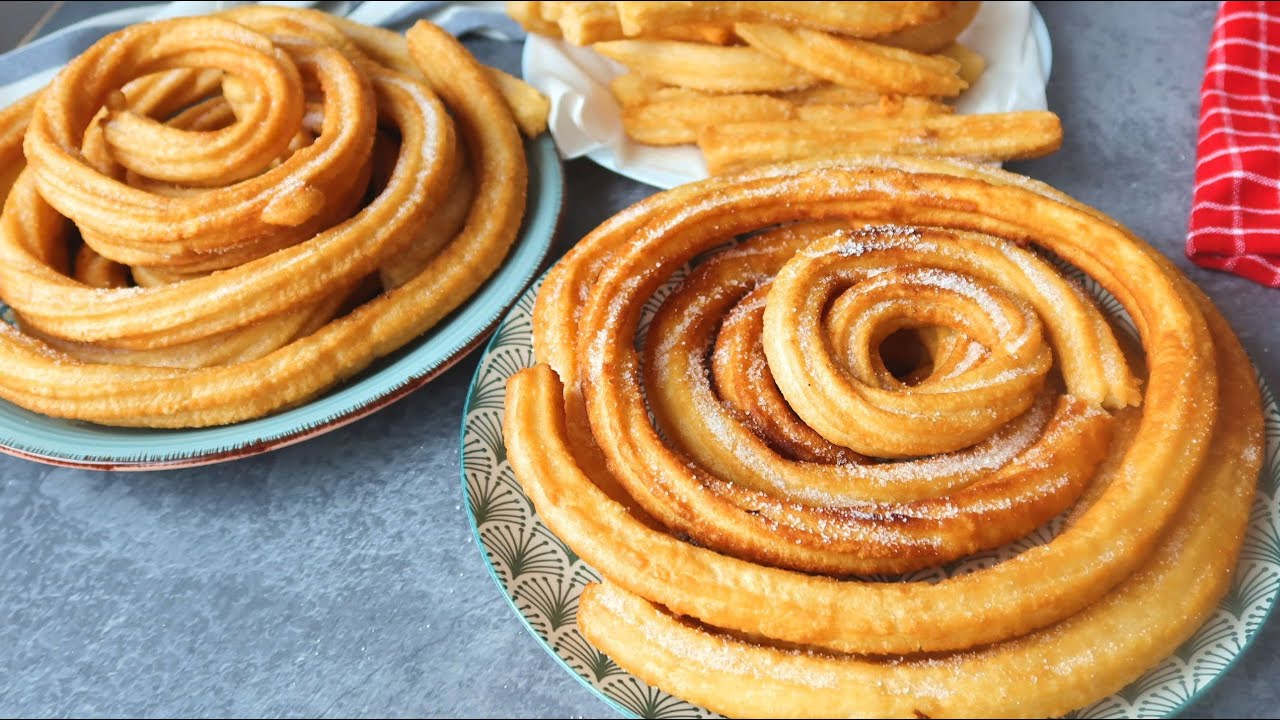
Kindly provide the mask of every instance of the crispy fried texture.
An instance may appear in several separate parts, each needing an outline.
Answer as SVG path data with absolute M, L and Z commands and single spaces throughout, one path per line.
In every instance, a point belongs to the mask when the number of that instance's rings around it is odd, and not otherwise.
M 539 31 L 526 15 L 533 12 L 574 44 L 587 45 L 629 70 L 611 81 L 610 89 L 621 107 L 623 131 L 634 141 L 659 147 L 697 143 L 712 174 L 733 172 L 768 163 L 853 153 L 885 152 L 994 161 L 1035 157 L 1052 152 L 1061 145 L 1061 125 L 1052 114 L 998 113 L 973 119 L 937 118 L 952 111 L 948 102 L 979 80 L 986 64 L 982 57 L 954 40 L 975 17 L 981 3 L 837 3 L 803 2 L 780 3 L 588 2 L 520 4 L 510 12 L 534 32 Z M 726 28 L 726 37 L 697 37 L 706 28 Z
M 702 265 L 663 305 L 650 325 L 644 362 L 646 396 L 659 426 L 675 447 L 725 482 L 707 481 L 708 488 L 737 507 L 687 523 L 673 506 L 648 505 L 649 512 L 712 547 L 721 541 L 708 530 L 741 524 L 745 512 L 766 520 L 759 534 L 763 541 L 738 548 L 738 553 L 766 559 L 770 544 L 784 542 L 821 551 L 797 561 L 796 567 L 838 574 L 896 572 L 932 566 L 1021 537 L 1062 510 L 1077 497 L 1106 448 L 1110 419 L 1081 400 L 1054 403 L 1044 395 L 1032 411 L 1019 400 L 1004 403 L 1007 413 L 976 433 L 974 420 L 955 408 L 939 417 L 919 415 L 954 399 L 958 388 L 981 388 L 963 393 L 963 399 L 987 407 L 1001 408 L 1000 396 L 1019 386 L 1037 395 L 1049 361 L 1048 346 L 1030 338 L 1041 330 L 995 319 L 1012 334 L 1004 342 L 984 337 L 994 350 L 947 375 L 929 376 L 908 395 L 898 383 L 870 376 L 871 363 L 837 359 L 874 383 L 858 387 L 882 402 L 915 404 L 914 413 L 895 406 L 887 423 L 843 426 L 857 432 L 856 443 L 832 442 L 813 429 L 827 448 L 866 449 L 880 438 L 876 428 L 915 444 L 907 455 L 934 454 L 925 444 L 945 442 L 945 449 L 968 448 L 953 455 L 889 464 L 825 464 L 791 461 L 775 451 L 716 397 L 706 362 L 707 348 L 716 344 L 716 384 L 724 371 L 736 376 L 754 374 L 752 386 L 771 385 L 783 368 L 754 357 L 732 357 L 714 336 L 723 319 L 752 309 L 750 291 L 771 283 L 765 307 L 780 307 L 799 331 L 848 352 L 873 353 L 881 337 L 902 321 L 921 322 L 926 318 L 908 313 L 906 303 L 884 304 L 881 297 L 888 287 L 933 302 L 926 315 L 946 323 L 945 304 L 961 312 L 953 321 L 963 324 L 964 302 L 929 296 L 931 282 L 950 281 L 947 259 L 903 253 L 911 243 L 896 243 L 850 262 L 844 273 L 876 273 L 876 278 L 842 294 L 826 315 L 827 329 L 809 327 L 811 307 L 773 295 L 783 289 L 776 277 L 796 262 L 824 255 L 823 238 L 846 238 L 845 228 L 818 238 L 789 229 L 757 238 Z M 1050 274 L 1029 255 L 1018 258 L 1032 265 L 1034 281 L 1012 263 L 995 260 L 981 279 L 1006 288 L 1029 286 Z M 1059 326 L 1062 335 L 1092 334 L 1097 310 L 1078 301 L 1068 305 L 1081 315 L 1081 324 Z M 946 247 L 966 240 L 998 259 L 1001 252 L 1021 252 L 976 238 L 935 238 L 918 242 Z M 992 382 L 1011 368 L 1002 346 L 1017 347 L 1035 367 L 1019 367 L 1008 381 Z M 917 267 L 933 266 L 904 279 L 882 269 L 896 265 Z M 943 420 L 950 430 L 910 428 L 911 421 Z M 975 264 L 973 252 L 950 255 L 951 267 Z M 788 342 L 796 358 L 812 355 L 814 347 Z M 791 383 L 781 389 L 792 407 L 801 408 Z M 848 399 L 832 392 L 829 400 L 839 411 Z M 858 242 L 874 242 L 874 230 L 860 230 Z M 1051 298 L 1037 298 L 1042 308 L 1059 299 L 1063 288 Z M 1105 362 L 1124 362 L 1115 347 Z M 879 315 L 867 312 L 868 295 Z M 992 441 L 967 447 L 990 434 Z
M 636 36 L 663 26 L 711 22 L 771 22 L 784 25 L 806 27 L 836 32 L 855 37 L 867 37 L 886 34 L 940 20 L 948 13 L 954 3 L 940 2 L 618 2 L 622 30 L 629 36 Z
M 597 43 L 591 47 L 599 53 L 650 79 L 666 84 L 713 92 L 730 93 L 782 91 L 809 87 L 820 82 L 819 78 L 800 68 L 748 47 L 728 47 L 666 40 L 619 40 Z
M 875 42 L 920 53 L 937 53 L 954 43 L 956 38 L 972 21 L 979 11 L 981 2 L 965 0 L 952 3 L 950 8 L 938 20 L 902 29 L 896 32 L 874 38 Z
M 917 97 L 876 96 L 876 101 L 860 104 L 796 104 L 774 96 L 762 94 L 738 94 L 712 95 L 676 88 L 652 94 L 663 99 L 636 102 L 635 97 L 646 90 L 628 82 L 614 84 L 621 97 L 631 101 L 622 108 L 622 121 L 628 135 L 638 141 L 655 145 L 670 145 L 694 143 L 705 129 L 733 123 L 798 120 L 808 123 L 837 125 L 877 118 L 922 118 L 951 113 L 951 106 Z
M 457 42 L 429 28 L 415 28 L 413 42 L 313 11 L 257 6 L 237 8 L 219 15 L 134 26 L 109 36 L 69 64 L 39 96 L 0 113 L 5 153 L 25 146 L 28 163 L 8 193 L 0 220 L 0 297 L 16 311 L 20 329 L 0 327 L 0 396 L 37 412 L 113 425 L 192 428 L 258 417 L 306 401 L 431 328 L 475 291 L 505 257 L 523 217 L 528 172 L 511 105 L 535 108 L 525 89 L 496 79 Z M 67 218 L 80 228 L 83 246 L 68 245 Z M 494 82 L 502 82 L 516 100 L 510 105 Z M 163 163 L 169 174 L 157 177 L 153 163 Z M 388 292 L 375 279 L 382 269 Z
M 1210 454 L 1192 492 L 1170 523 L 1170 532 L 1142 566 L 1098 602 L 1046 629 L 971 650 L 943 655 L 894 657 L 889 664 L 878 658 L 802 652 L 764 642 L 754 643 L 679 621 L 648 601 L 612 583 L 587 588 L 579 600 L 578 621 L 587 639 L 645 681 L 730 717 L 984 717 L 1057 717 L 1118 691 L 1174 651 L 1207 619 L 1226 590 L 1248 518 L 1261 455 L 1251 452 L 1262 444 L 1257 385 L 1246 357 L 1225 321 L 1202 294 L 1192 290 L 1213 332 L 1220 377 L 1220 421 L 1214 432 Z M 1051 660 L 1052 672 L 1037 672 Z
M 1056 114 L 1046 111 L 1019 111 L 976 115 L 937 115 L 923 118 L 905 117 L 872 118 L 833 125 L 803 121 L 759 121 L 707 126 L 699 133 L 698 144 L 705 156 L 709 172 L 713 174 L 731 173 L 766 164 L 849 153 L 891 152 L 899 154 L 957 158 L 978 161 L 1001 161 L 1039 157 L 1057 150 L 1062 144 L 1062 123 Z
M 837 84 L 858 89 L 872 89 L 879 92 L 927 96 L 954 97 L 969 86 L 959 75 L 960 64 L 951 58 L 941 55 L 925 55 L 874 43 L 803 28 L 791 29 L 775 25 L 752 23 L 738 23 L 734 31 L 751 46 L 770 56 L 801 68 L 819 77 Z
M 1168 261 L 1114 221 L 1038 183 L 984 167 L 923 158 L 877 156 L 794 162 L 678 187 L 622 211 L 584 238 L 546 278 L 534 308 L 536 365 L 509 380 L 504 432 L 512 467 L 545 523 L 607 581 L 584 594 L 578 620 L 586 637 L 642 679 L 718 712 L 749 716 L 1057 715 L 1112 693 L 1178 646 L 1207 616 L 1225 589 L 1240 546 L 1261 457 L 1261 399 L 1249 365 L 1225 321 Z M 1025 423 L 1030 442 L 992 441 L 1014 454 L 963 479 L 941 473 L 905 472 L 899 483 L 868 482 L 876 473 L 923 460 L 842 464 L 790 457 L 754 426 L 742 404 L 717 396 L 722 367 L 739 381 L 755 372 L 772 379 L 798 418 L 831 447 L 910 453 L 896 442 L 948 443 L 986 421 L 976 407 L 1016 408 L 986 428 L 992 439 Z M 910 563 L 919 547 L 982 546 L 976 535 L 1019 523 L 1019 481 L 1043 494 L 1072 481 L 1089 486 L 1055 538 L 1002 562 L 934 583 L 847 578 L 857 562 Z M 1079 289 L 1021 246 L 1030 245 L 1062 256 L 1115 295 L 1139 328 L 1146 375 L 1140 387 L 1113 331 Z M 943 328 L 920 340 L 935 361 L 908 381 L 893 374 L 877 351 L 887 334 L 916 326 Z M 663 305 L 636 347 L 640 310 L 670 274 L 734 237 L 783 225 L 705 260 Z M 721 343 L 716 334 L 756 314 L 760 340 Z M 947 541 L 912 542 L 966 516 Z M 1062 671 L 1013 683 L 1050 657 Z M 1053 351 L 1053 380 L 1042 374 L 1045 349 Z M 875 407 L 855 422 L 838 415 Z M 1032 414 L 1016 414 L 1031 392 Z

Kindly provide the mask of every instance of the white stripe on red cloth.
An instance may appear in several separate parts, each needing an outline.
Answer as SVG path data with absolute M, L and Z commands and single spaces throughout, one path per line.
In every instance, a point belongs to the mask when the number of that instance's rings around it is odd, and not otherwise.
M 1200 209 L 1215 210 L 1223 211 L 1234 209 L 1230 205 L 1208 201 L 1201 201 L 1194 204 L 1192 208 L 1193 211 Z M 1249 212 L 1253 214 L 1280 214 L 1280 208 L 1249 208 Z
M 1269 176 L 1243 170 L 1233 170 L 1200 181 L 1197 185 L 1199 187 L 1204 187 L 1224 179 L 1238 179 L 1252 181 L 1257 183 L 1262 186 L 1276 189 L 1280 189 L 1280 180 Z
M 1250 146 L 1242 146 L 1234 150 L 1236 152 L 1244 153 L 1249 152 L 1265 152 L 1280 153 L 1280 145 L 1252 145 Z M 1201 157 L 1200 162 L 1205 163 L 1227 154 L 1234 151 L 1230 149 L 1222 149 Z

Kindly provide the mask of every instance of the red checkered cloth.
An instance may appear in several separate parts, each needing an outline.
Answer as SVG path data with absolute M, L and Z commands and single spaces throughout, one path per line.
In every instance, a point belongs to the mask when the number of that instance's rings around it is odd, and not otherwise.
M 1210 44 L 1203 85 L 1195 187 L 1186 248 L 1188 258 L 1202 267 L 1231 272 L 1270 287 L 1280 287 L 1280 3 L 1227 1 L 1221 5 Z

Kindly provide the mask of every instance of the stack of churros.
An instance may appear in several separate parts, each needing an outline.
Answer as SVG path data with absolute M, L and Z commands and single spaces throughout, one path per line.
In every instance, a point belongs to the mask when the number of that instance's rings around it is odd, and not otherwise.
M 404 36 L 311 11 L 252 5 L 215 15 L 135 25 L 111 34 L 71 61 L 45 89 L 0 113 L 0 155 L 5 159 L 4 206 L 0 221 L 0 298 L 14 311 L 17 327 L 0 322 L 0 397 L 36 412 L 111 425 L 167 427 L 216 426 L 260 416 L 307 401 L 420 335 L 465 301 L 498 268 L 515 239 L 525 211 L 527 167 L 519 128 L 532 136 L 545 129 L 547 102 L 523 82 L 480 65 L 461 44 L 436 26 L 420 22 Z
M 1262 458 L 1262 413 L 1257 377 L 1230 327 L 1210 302 L 1167 259 L 1110 218 L 1040 183 L 980 165 L 905 156 L 848 156 L 771 166 L 674 188 L 618 213 L 584 238 L 545 278 L 533 312 L 534 366 L 513 376 L 507 386 L 504 432 L 509 461 L 545 524 L 604 579 L 583 591 L 576 618 L 583 635 L 624 669 L 674 695 L 732 717 L 1054 717 L 1114 694 L 1172 653 L 1207 619 L 1226 590 L 1243 542 Z M 1138 331 L 1134 338 L 1112 325 L 1085 292 L 1045 257 L 1047 252 L 1078 268 L 1119 299 Z M 644 313 L 673 272 L 693 268 L 642 330 Z M 961 557 L 973 560 L 967 573 L 940 570 Z
M 1061 145 L 1062 129 L 1057 115 L 1044 111 L 1009 112 L 973 115 L 954 115 L 952 101 L 978 79 L 986 66 L 983 57 L 955 40 L 978 12 L 979 2 L 507 2 L 508 13 L 530 31 L 588 47 L 629 69 L 611 83 L 627 136 L 640 143 L 665 146 L 697 143 L 711 174 L 727 173 L 769 163 L 849 153 L 883 152 L 992 161 L 1033 158 L 1053 152 Z

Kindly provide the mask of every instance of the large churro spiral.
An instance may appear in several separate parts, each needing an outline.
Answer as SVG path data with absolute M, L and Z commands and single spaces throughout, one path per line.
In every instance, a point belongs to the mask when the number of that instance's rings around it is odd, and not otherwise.
M 1060 512 L 1077 497 L 1105 452 L 1110 417 L 1079 397 L 1052 398 L 1042 387 L 1050 364 L 1050 344 L 1032 307 L 1062 303 L 1068 321 L 1053 321 L 1057 346 L 1104 323 L 1095 309 L 1031 252 L 978 235 L 874 227 L 851 230 L 821 224 L 794 226 L 758 237 L 703 264 L 663 306 L 651 326 L 645 364 L 647 397 L 660 426 L 682 451 L 713 472 L 707 487 L 736 506 L 687 522 L 660 505 L 649 512 L 710 546 L 718 546 L 716 529 L 750 524 L 738 537 L 738 551 L 774 563 L 841 574 L 902 571 L 930 566 L 1019 538 Z M 891 463 L 794 460 L 779 452 L 714 391 L 713 379 L 781 395 L 775 410 L 797 434 L 815 433 L 822 446 L 873 457 L 933 456 Z M 878 348 L 891 333 L 911 326 L 949 332 L 930 374 L 908 388 L 884 368 Z M 1115 367 L 1128 376 L 1114 340 L 1080 375 Z M 749 327 L 721 341 L 714 331 L 723 323 Z M 1034 299 L 1023 303 L 1010 290 L 1031 287 Z M 735 346 L 743 332 L 756 340 L 743 349 Z M 707 365 L 708 348 L 714 347 L 715 373 Z
M 1113 221 L 1044 186 L 1004 172 L 940 161 L 894 158 L 848 159 L 780 166 L 674 189 L 622 211 L 583 240 L 547 277 L 535 307 L 534 340 L 539 365 L 511 379 L 504 430 L 512 465 L 546 523 L 605 578 L 607 585 L 583 595 L 579 618 L 584 634 L 631 672 L 684 698 L 730 715 L 891 716 L 1053 715 L 1114 692 L 1164 656 L 1196 628 L 1224 590 L 1241 542 L 1260 458 L 1261 420 L 1257 386 L 1237 341 L 1212 306 L 1167 261 Z M 1018 539 L 1071 509 L 1056 538 L 1002 562 L 937 582 L 897 582 L 848 577 L 930 567 Z M 1063 278 L 1035 249 L 1050 251 L 1089 274 L 1121 301 L 1139 331 L 1141 347 L 1117 333 L 1077 286 Z M 642 307 L 674 271 L 700 258 L 687 279 L 664 302 L 636 348 Z M 1034 661 L 1064 669 L 1044 679 Z M 1032 671 L 1038 682 L 1014 681 Z
M 253 6 L 213 16 L 140 24 L 109 35 L 67 65 L 38 97 L 4 110 L 0 150 L 21 169 L 20 149 L 27 163 L 8 189 L 0 225 L 0 297 L 17 313 L 21 331 L 0 324 L 0 396 L 37 412 L 116 425 L 183 427 L 229 423 L 266 414 L 304 401 L 424 332 L 466 299 L 496 269 L 516 236 L 524 210 L 527 173 L 522 143 L 511 111 L 491 75 L 453 37 L 423 22 L 404 37 L 302 10 Z

